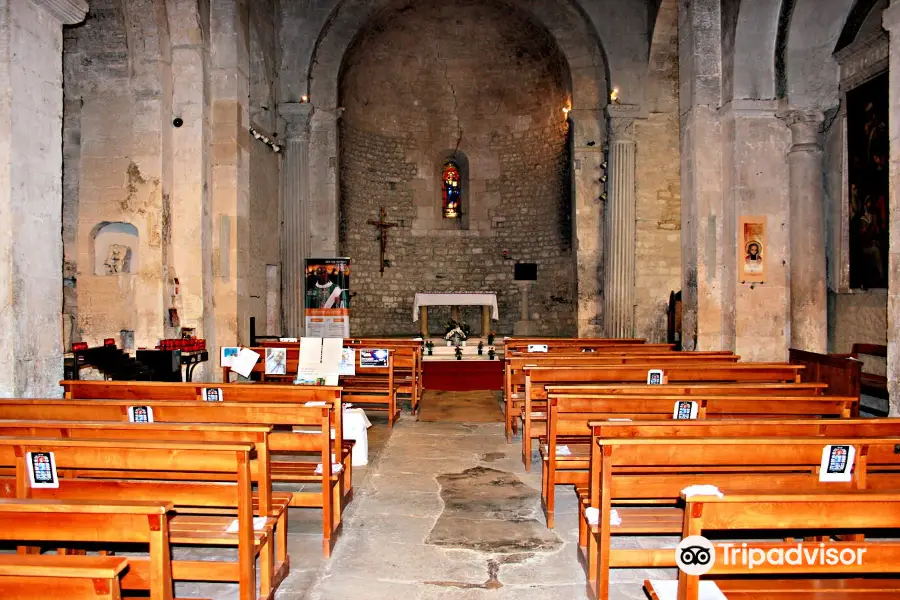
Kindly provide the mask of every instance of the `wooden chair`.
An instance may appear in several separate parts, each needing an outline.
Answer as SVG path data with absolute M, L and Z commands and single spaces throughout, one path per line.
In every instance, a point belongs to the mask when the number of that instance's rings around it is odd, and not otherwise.
M 802 552 L 795 564 L 771 564 L 765 561 L 743 561 L 733 551 L 734 543 L 713 543 L 716 561 L 702 584 L 699 577 L 680 572 L 675 597 L 679 600 L 699 600 L 701 586 L 715 586 L 731 600 L 750 600 L 777 598 L 804 600 L 864 600 L 900 598 L 900 542 L 881 539 L 869 539 L 863 542 L 828 542 L 821 546 L 817 542 L 806 544 L 807 552 L 819 550 L 828 557 L 821 561 L 804 559 Z M 706 496 L 682 497 L 686 505 L 682 537 L 740 530 L 742 534 L 770 536 L 773 530 L 792 536 L 803 530 L 819 534 L 827 532 L 897 529 L 900 525 L 900 495 L 891 493 L 855 493 L 759 494 L 726 495 L 722 498 Z M 753 542 L 751 547 L 761 552 L 779 551 L 783 553 L 798 547 L 797 543 L 773 542 Z M 654 600 L 673 597 L 659 593 L 667 582 L 647 581 L 644 588 Z M 873 576 L 878 579 L 862 579 Z
M 63 543 L 68 548 L 78 544 L 137 544 L 147 546 L 149 558 L 131 559 L 122 587 L 149 590 L 151 600 L 172 600 L 174 593 L 169 541 L 169 522 L 173 507 L 171 502 L 97 501 L 67 500 L 54 501 L 14 499 L 0 500 L 0 539 L 52 547 Z M 22 554 L 16 555 L 0 555 L 0 597 L 30 600 L 37 598 L 119 598 L 119 577 L 124 567 L 124 558 Z M 17 582 L 26 585 L 19 577 L 39 579 L 48 577 L 62 580 L 21 588 L 18 593 L 13 590 Z M 58 590 L 66 595 L 53 595 L 48 590 Z M 91 580 L 103 580 L 95 588 Z M 96 596 L 88 595 L 92 589 L 98 592 Z
M 896 489 L 900 482 L 900 456 L 894 453 L 900 437 L 849 437 L 845 438 L 799 437 L 754 437 L 750 438 L 683 438 L 673 444 L 671 438 L 597 440 L 592 446 L 589 495 L 581 513 L 587 533 L 587 550 L 580 554 L 588 574 L 590 596 L 604 600 L 609 597 L 609 568 L 674 567 L 674 557 L 670 550 L 633 549 L 611 549 L 611 535 L 673 535 L 681 532 L 684 512 L 676 504 L 683 488 L 693 485 L 707 484 L 717 486 L 726 496 L 742 493 L 775 493 L 785 490 L 800 493 L 865 489 L 875 491 Z M 823 448 L 828 444 L 847 444 L 855 447 L 857 459 L 850 483 L 823 483 L 818 480 Z M 597 522 L 589 521 L 586 510 L 590 506 L 599 510 Z M 611 525 L 611 513 L 614 505 L 622 524 Z
M 527 471 L 531 468 L 532 455 L 533 421 L 546 421 L 546 387 L 565 384 L 626 383 L 646 382 L 648 370 L 656 367 L 651 364 L 618 366 L 550 367 L 525 367 L 525 401 L 521 412 L 522 424 L 522 459 Z M 774 383 L 799 382 L 802 366 L 779 363 L 753 363 L 723 364 L 700 360 L 689 363 L 664 365 L 664 384 L 703 382 L 757 383 L 770 382 Z M 544 410 L 538 412 L 537 406 Z
M 0 596 L 6 600 L 32 600 L 36 597 L 52 599 L 83 600 L 121 600 L 120 576 L 128 567 L 128 559 L 113 556 L 1 555 L 0 560 Z
M 168 501 L 175 505 L 176 514 L 169 522 L 171 544 L 198 546 L 236 547 L 238 561 L 173 561 L 173 575 L 176 580 L 225 581 L 239 583 L 239 600 L 257 600 L 256 559 L 260 561 L 260 595 L 264 598 L 272 598 L 278 582 L 272 580 L 275 559 L 272 535 L 276 520 L 268 517 L 254 528 L 252 491 L 251 460 L 255 451 L 253 444 L 227 444 L 172 442 L 151 442 L 135 440 L 77 440 L 1 437 L 0 442 L 0 467 L 16 469 L 14 478 L 0 478 L 4 496 L 48 500 L 133 501 Z M 37 488 L 32 485 L 26 469 L 28 452 L 52 452 L 60 475 L 58 488 Z M 223 516 L 204 514 L 204 510 L 215 508 L 237 512 L 237 532 L 226 531 L 234 520 L 232 515 Z M 163 471 L 174 473 L 171 481 L 148 481 L 143 475 Z M 206 473 L 205 480 L 188 480 L 189 473 Z M 208 481 L 211 473 L 220 474 L 222 481 Z M 201 509 L 193 514 L 191 508 Z
M 347 496 L 344 492 L 344 481 L 349 479 L 351 456 L 345 455 L 340 472 L 328 474 L 323 467 L 321 474 L 315 472 L 316 461 L 272 460 L 271 454 L 299 454 L 316 458 L 323 465 L 331 461 L 336 446 L 327 433 L 334 428 L 332 407 L 306 407 L 287 404 L 257 405 L 246 403 L 169 402 L 161 401 L 142 403 L 153 411 L 155 424 L 127 424 L 130 401 L 24 400 L 0 400 L 0 419 L 20 419 L 18 422 L 0 421 L 0 435 L 14 434 L 61 437 L 126 439 L 131 438 L 192 441 L 255 442 L 259 467 L 259 498 L 253 506 L 268 506 L 269 513 L 256 511 L 276 518 L 277 559 L 279 564 L 287 565 L 285 508 L 289 506 L 322 508 L 323 552 L 326 558 L 330 556 L 341 530 L 341 515 Z M 319 484 L 320 490 L 312 491 L 272 493 L 267 500 L 272 482 Z M 33 421 L 47 416 L 60 421 L 39 423 Z M 251 424 L 245 426 L 204 424 L 217 422 Z M 276 431 L 262 423 L 271 423 L 280 428 Z M 303 430 L 306 434 L 298 435 L 294 430 Z M 84 423 L 87 419 L 100 423 Z
M 858 398 L 845 398 L 834 396 L 789 397 L 697 396 L 689 398 L 682 396 L 575 396 L 550 394 L 546 434 L 539 437 L 542 462 L 542 501 L 548 528 L 554 528 L 555 485 L 564 484 L 587 485 L 589 478 L 591 423 L 611 419 L 622 419 L 638 423 L 644 420 L 673 419 L 676 404 L 689 399 L 697 403 L 697 420 L 714 419 L 730 419 L 742 425 L 745 419 L 798 418 L 840 419 L 850 417 L 858 403 Z M 567 453 L 561 456 L 558 452 L 560 445 L 566 446 Z M 900 435 L 900 422 L 891 432 Z M 781 435 L 772 429 L 768 429 L 769 435 Z

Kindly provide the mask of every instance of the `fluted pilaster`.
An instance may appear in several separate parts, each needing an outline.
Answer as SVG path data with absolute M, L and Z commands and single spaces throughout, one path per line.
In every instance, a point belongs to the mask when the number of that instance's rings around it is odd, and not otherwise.
M 604 320 L 606 336 L 619 338 L 632 337 L 634 333 L 635 255 L 635 207 L 636 201 L 635 168 L 636 147 L 634 129 L 636 107 L 617 105 L 611 105 L 607 110 L 610 122 L 609 132 L 608 197 L 606 215 L 606 260 L 604 274 Z
M 312 105 L 307 103 L 286 103 L 279 106 L 280 114 L 287 124 L 282 171 L 282 288 L 283 334 L 290 336 L 302 335 L 304 323 L 303 312 L 304 278 L 304 261 L 309 252 L 309 131 L 309 120 L 312 113 Z

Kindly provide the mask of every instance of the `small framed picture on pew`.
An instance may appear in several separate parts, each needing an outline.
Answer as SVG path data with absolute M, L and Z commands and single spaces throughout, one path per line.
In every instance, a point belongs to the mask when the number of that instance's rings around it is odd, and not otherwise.
M 673 419 L 678 420 L 692 420 L 697 419 L 698 411 L 698 405 L 696 401 L 676 401 L 673 415 Z
M 822 482 L 850 482 L 852 478 L 853 467 L 855 459 L 855 450 L 854 446 L 847 444 L 838 444 L 834 445 L 828 445 L 823 448 L 819 479 Z
M 153 414 L 152 407 L 148 406 L 128 406 L 128 412 L 129 422 L 134 423 L 153 423 Z
M 59 483 L 54 455 L 52 452 L 28 452 L 26 455 L 26 460 L 31 486 L 33 488 L 59 488 Z
M 647 385 L 662 385 L 664 382 L 664 372 L 660 369 L 652 369 L 648 371 L 647 378 Z
M 207 402 L 223 402 L 223 390 L 220 388 L 202 388 L 201 393 L 203 400 Z
M 359 362 L 360 368 L 386 368 L 388 365 L 388 359 L 389 353 L 387 349 L 360 349 L 360 358 Z

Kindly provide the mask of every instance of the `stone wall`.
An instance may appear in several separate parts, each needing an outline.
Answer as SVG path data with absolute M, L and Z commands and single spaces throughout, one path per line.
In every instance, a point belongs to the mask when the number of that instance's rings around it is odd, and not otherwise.
M 681 290 L 681 210 L 680 149 L 678 103 L 678 56 L 677 11 L 673 4 L 665 3 L 660 7 L 651 47 L 646 97 L 648 112 L 647 118 L 637 120 L 635 126 L 636 148 L 636 185 L 635 294 L 635 335 L 656 342 L 665 342 L 667 331 L 667 305 L 670 292 Z
M 500 322 L 493 325 L 498 333 L 511 333 L 519 312 L 519 292 L 513 281 L 514 262 L 538 262 L 539 279 L 531 298 L 532 312 L 544 334 L 575 334 L 575 278 L 572 246 L 568 127 L 562 109 L 568 105 L 567 68 L 550 35 L 501 3 L 465 1 L 450 6 L 435 1 L 416 4 L 386 20 L 377 19 L 361 36 L 346 58 L 340 90 L 344 112 L 341 129 L 341 254 L 352 257 L 352 331 L 354 335 L 413 333 L 412 309 L 414 292 L 463 291 L 495 291 L 500 305 Z M 468 173 L 461 220 L 451 221 L 441 218 L 440 171 L 445 159 L 456 151 L 464 155 Z M 381 205 L 385 207 L 388 221 L 400 225 L 389 232 L 388 267 L 380 276 L 377 230 L 366 222 L 377 219 Z M 434 309 L 432 332 L 441 333 L 447 310 Z M 481 319 L 476 310 L 464 312 L 462 317 L 477 331 Z

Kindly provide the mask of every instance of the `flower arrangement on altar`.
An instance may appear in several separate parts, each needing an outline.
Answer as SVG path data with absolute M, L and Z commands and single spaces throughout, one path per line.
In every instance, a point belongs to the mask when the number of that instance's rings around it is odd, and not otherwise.
M 445 327 L 446 332 L 445 339 L 448 343 L 448 346 L 452 345 L 459 346 L 464 346 L 469 333 L 469 326 L 454 320 L 450 320 Z

